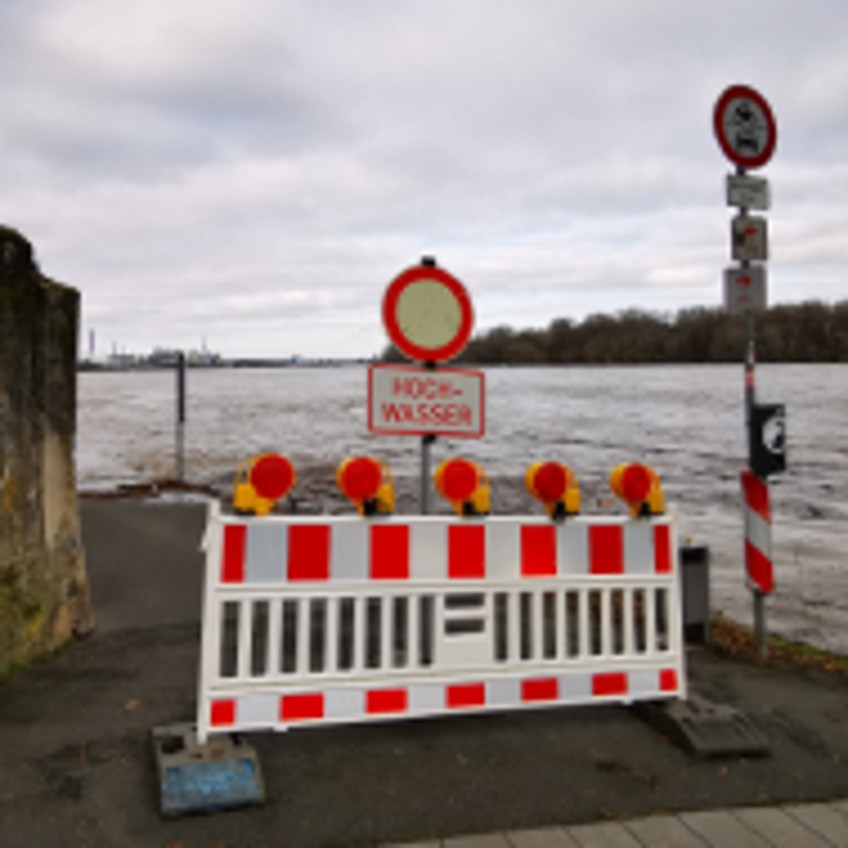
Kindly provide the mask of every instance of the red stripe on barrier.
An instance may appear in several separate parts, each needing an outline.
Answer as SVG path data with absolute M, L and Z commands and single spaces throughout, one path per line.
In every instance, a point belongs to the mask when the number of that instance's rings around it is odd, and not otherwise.
M 324 695 L 320 693 L 313 694 L 303 694 L 283 696 L 280 699 L 280 720 L 284 722 L 290 722 L 324 718 Z
M 244 573 L 246 542 L 246 525 L 231 525 L 227 524 L 224 528 L 223 550 L 221 568 L 221 575 L 220 579 L 222 583 L 240 583 L 244 581 Z
M 593 696 L 615 696 L 628 694 L 628 679 L 626 673 L 600 673 L 593 675 L 592 682 L 592 690 Z
M 372 579 L 393 580 L 409 580 L 409 527 L 402 525 L 391 526 L 371 525 L 370 530 L 371 551 L 370 562 L 370 575 Z
M 770 507 L 769 489 L 767 483 L 745 468 L 741 473 L 741 479 L 744 497 L 747 507 L 753 510 L 767 523 L 771 523 L 772 519 Z
M 212 701 L 210 711 L 210 725 L 213 727 L 226 727 L 235 725 L 236 711 L 236 702 L 232 699 L 220 700 Z
M 325 581 L 329 579 L 330 543 L 330 527 L 326 525 L 291 525 L 288 534 L 288 552 L 287 575 L 289 581 Z
M 446 686 L 446 703 L 448 708 L 453 709 L 459 709 L 485 705 L 485 683 L 479 683 L 477 684 L 466 684 Z
M 656 525 L 654 528 L 654 542 L 655 572 L 661 574 L 668 574 L 672 572 L 672 563 L 671 538 L 670 527 L 667 525 Z
M 522 576 L 547 576 L 556 575 L 557 569 L 556 530 L 554 526 L 521 526 L 520 531 L 520 544 L 521 570 Z
M 746 540 L 745 547 L 746 570 L 749 579 L 759 591 L 765 594 L 771 593 L 774 589 L 773 564 L 759 549 Z
M 659 680 L 660 690 L 664 692 L 672 692 L 677 691 L 679 687 L 678 680 L 678 675 L 676 669 L 667 669 L 659 671 Z
M 408 696 L 407 689 L 372 690 L 367 692 L 366 699 L 366 714 L 381 714 L 404 713 L 408 708 Z
M 541 679 L 522 680 L 521 691 L 521 699 L 525 702 L 555 701 L 559 699 L 559 681 L 555 678 L 545 678 Z
M 589 570 L 591 574 L 620 574 L 624 573 L 623 530 L 622 526 L 608 525 L 589 526 Z
M 481 525 L 450 525 L 448 529 L 448 575 L 450 579 L 480 579 L 486 577 L 485 528 Z

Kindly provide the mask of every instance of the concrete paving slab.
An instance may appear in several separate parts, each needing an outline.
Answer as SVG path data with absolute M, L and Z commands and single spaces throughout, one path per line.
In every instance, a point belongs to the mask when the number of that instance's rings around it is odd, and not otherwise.
M 562 828 L 556 827 L 538 829 L 511 831 L 506 834 L 512 848 L 578 848 L 578 843 Z
M 741 808 L 732 812 L 743 824 L 763 837 L 776 848 L 797 848 L 802 845 L 806 848 L 829 848 L 829 843 L 782 810 L 777 808 Z
M 481 834 L 450 838 L 442 841 L 443 848 L 512 848 L 504 833 L 497 833 L 495 834 Z
M 581 848 L 643 848 L 640 842 L 619 823 L 599 823 L 599 824 L 571 827 L 567 829 L 568 834 L 574 839 Z
M 683 823 L 706 841 L 708 845 L 718 848 L 770 848 L 769 843 L 762 837 L 747 827 L 729 812 L 725 811 L 707 811 L 681 814 L 680 818 Z
M 848 821 L 836 808 L 824 803 L 812 803 L 814 804 L 788 805 L 783 807 L 784 811 L 809 829 L 839 848 L 848 848 Z
M 658 816 L 623 822 L 626 829 L 635 836 L 643 846 L 662 846 L 662 848 L 705 848 L 708 843 L 685 825 L 677 816 Z
M 439 841 L 424 841 L 426 842 L 403 843 L 384 843 L 378 846 L 378 848 L 441 848 L 442 843 Z

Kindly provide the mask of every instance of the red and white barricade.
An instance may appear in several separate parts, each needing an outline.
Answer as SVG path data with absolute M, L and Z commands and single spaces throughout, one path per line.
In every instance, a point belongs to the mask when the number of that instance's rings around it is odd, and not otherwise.
M 486 710 L 686 697 L 676 532 L 670 516 L 643 518 L 574 517 L 559 523 L 536 517 L 492 517 L 469 519 L 430 516 L 362 517 L 248 517 L 225 515 L 212 504 L 204 543 L 207 558 L 197 727 L 200 743 L 215 732 L 250 731 Z

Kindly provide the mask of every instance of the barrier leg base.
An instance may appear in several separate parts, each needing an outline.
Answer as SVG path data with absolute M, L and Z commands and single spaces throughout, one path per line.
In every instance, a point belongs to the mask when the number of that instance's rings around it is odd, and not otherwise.
M 647 702 L 636 706 L 638 713 L 653 727 L 696 757 L 702 759 L 741 756 L 769 756 L 771 752 L 767 739 L 748 717 L 733 707 L 713 703 L 697 696 L 691 696 L 686 700 L 676 700 L 661 702 Z
M 172 818 L 191 814 L 216 812 L 264 803 L 265 793 L 259 761 L 255 749 L 235 735 L 215 735 L 203 745 L 198 744 L 195 725 L 186 723 L 153 728 L 152 737 L 160 788 L 160 812 L 163 817 Z

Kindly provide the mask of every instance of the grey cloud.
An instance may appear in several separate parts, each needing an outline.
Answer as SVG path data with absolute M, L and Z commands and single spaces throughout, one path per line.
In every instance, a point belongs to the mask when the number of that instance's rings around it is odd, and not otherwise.
M 47 272 L 82 287 L 85 321 L 142 348 L 172 339 L 188 343 L 205 335 L 231 353 L 277 351 L 370 353 L 383 346 L 378 303 L 389 278 L 425 253 L 434 253 L 472 289 L 480 327 L 515 321 L 544 324 L 553 317 L 635 305 L 663 310 L 720 300 L 719 279 L 729 253 L 722 180 L 729 169 L 712 138 L 711 109 L 723 86 L 738 81 L 757 85 L 775 104 L 781 134 L 777 156 L 767 169 L 774 186 L 772 274 L 781 297 L 840 296 L 834 281 L 848 258 L 838 236 L 848 205 L 843 189 L 848 125 L 848 11 L 841 0 L 767 2 L 687 4 L 666 0 L 572 4 L 555 0 L 450 2 L 443 0 L 283 3 L 266 0 L 126 0 L 14 0 L 0 8 L 1 109 L 0 159 L 7 219 L 32 237 Z

